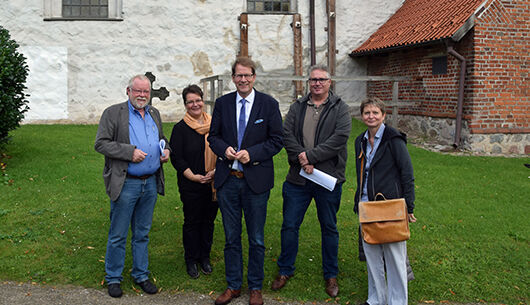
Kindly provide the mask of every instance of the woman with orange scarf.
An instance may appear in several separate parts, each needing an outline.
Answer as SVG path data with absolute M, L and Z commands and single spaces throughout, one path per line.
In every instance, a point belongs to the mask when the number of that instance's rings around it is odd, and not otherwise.
M 218 208 L 213 187 L 216 157 L 210 148 L 207 140 L 211 120 L 211 116 L 204 111 L 203 92 L 197 85 L 190 85 L 183 90 L 182 95 L 186 111 L 184 118 L 174 125 L 170 139 L 171 161 L 177 173 L 179 191 L 184 213 L 183 236 L 184 256 L 188 275 L 193 278 L 199 278 L 199 268 L 205 274 L 211 273 L 212 269 L 209 258 L 212 244 L 214 228 L 214 221 L 216 217 Z

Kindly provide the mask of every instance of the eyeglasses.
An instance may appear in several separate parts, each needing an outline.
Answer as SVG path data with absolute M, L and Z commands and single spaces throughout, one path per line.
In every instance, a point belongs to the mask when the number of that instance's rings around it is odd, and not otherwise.
M 331 79 L 327 78 L 309 78 L 309 82 L 312 84 L 314 84 L 318 83 L 322 84 Z
M 236 79 L 240 79 L 239 80 L 244 78 L 249 79 L 253 77 L 255 75 L 253 74 L 235 74 L 232 76 Z
M 203 101 L 202 99 L 199 99 L 195 100 L 191 100 L 185 101 L 185 105 L 198 104 L 202 103 Z
M 131 91 L 136 94 L 139 94 L 137 95 L 144 93 L 142 94 L 146 95 L 150 94 L 150 90 L 142 90 L 131 88 Z

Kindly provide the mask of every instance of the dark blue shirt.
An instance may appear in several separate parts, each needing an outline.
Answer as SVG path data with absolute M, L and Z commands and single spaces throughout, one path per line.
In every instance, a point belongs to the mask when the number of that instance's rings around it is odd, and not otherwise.
M 139 111 L 134 108 L 129 99 L 128 103 L 129 113 L 129 130 L 130 144 L 135 145 L 137 149 L 139 149 L 148 154 L 143 161 L 138 163 L 129 162 L 128 169 L 128 174 L 136 176 L 150 175 L 156 172 L 160 166 L 160 158 L 159 137 L 158 128 L 149 112 L 149 106 L 145 107 L 144 119 L 141 115 Z

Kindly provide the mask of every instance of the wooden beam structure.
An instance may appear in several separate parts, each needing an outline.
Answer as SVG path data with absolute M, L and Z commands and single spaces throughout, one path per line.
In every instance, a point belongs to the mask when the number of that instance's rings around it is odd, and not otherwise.
M 248 57 L 248 14 L 244 13 L 243 13 L 239 16 L 240 26 L 240 48 L 239 55 L 237 56 L 244 57 Z
M 303 48 L 302 43 L 302 37 L 301 14 L 293 14 L 293 21 L 291 25 L 292 26 L 294 41 L 294 74 L 297 76 L 303 76 L 303 56 L 302 52 Z M 295 89 L 295 94 L 296 98 L 302 97 L 304 92 L 303 81 L 294 81 Z
M 332 76 L 335 75 L 336 61 L 336 13 L 335 0 L 327 0 L 327 12 L 328 22 L 327 26 L 328 38 L 328 49 L 327 53 L 328 57 L 328 67 Z

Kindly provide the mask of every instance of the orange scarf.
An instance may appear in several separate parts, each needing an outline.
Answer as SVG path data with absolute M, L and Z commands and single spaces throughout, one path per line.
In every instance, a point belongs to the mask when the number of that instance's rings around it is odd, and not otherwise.
M 207 174 L 210 171 L 215 169 L 216 160 L 216 156 L 211 149 L 207 140 L 209 132 L 211 120 L 211 116 L 203 111 L 200 120 L 193 118 L 187 111 L 183 119 L 185 123 L 199 134 L 204 135 L 205 145 L 204 155 L 205 163 L 205 170 Z M 216 199 L 215 189 L 213 187 L 213 182 L 211 183 L 214 201 Z M 202 120 L 202 122 L 199 121 Z

